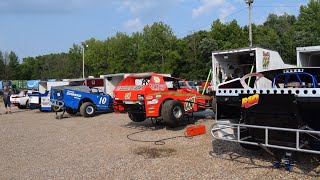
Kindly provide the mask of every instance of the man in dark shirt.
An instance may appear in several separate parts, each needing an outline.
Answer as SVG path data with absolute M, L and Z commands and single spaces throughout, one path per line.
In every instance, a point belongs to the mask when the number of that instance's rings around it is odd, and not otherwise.
M 3 89 L 3 97 L 4 103 L 6 110 L 6 114 L 9 114 L 7 113 L 11 114 L 11 106 L 10 97 L 12 94 L 12 90 L 10 90 L 6 85 Z

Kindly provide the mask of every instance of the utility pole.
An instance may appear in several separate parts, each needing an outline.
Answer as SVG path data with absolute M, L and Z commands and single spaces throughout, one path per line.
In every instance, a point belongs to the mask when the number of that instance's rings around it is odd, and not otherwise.
M 252 5 L 254 1 L 255 0 L 245 0 L 246 4 L 248 4 L 249 8 L 249 44 L 250 42 L 249 46 L 252 47 L 252 40 L 253 42 L 252 37 Z
M 85 74 L 84 63 L 84 58 L 85 54 L 84 56 L 85 52 L 85 47 L 88 47 L 88 45 L 87 45 L 83 42 L 81 42 L 82 48 L 82 52 L 83 56 L 82 61 L 83 59 L 83 66 L 82 64 L 83 68 L 83 78 L 85 78 Z

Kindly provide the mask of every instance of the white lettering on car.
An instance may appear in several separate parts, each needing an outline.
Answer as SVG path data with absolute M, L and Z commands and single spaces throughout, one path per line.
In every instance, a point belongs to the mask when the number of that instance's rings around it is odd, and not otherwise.
M 67 94 L 68 95 L 75 97 L 81 98 L 83 96 L 81 94 L 77 94 L 73 91 L 69 91 L 68 89 Z
M 166 89 L 166 85 L 164 84 L 149 84 L 149 87 L 153 90 L 158 91 L 162 91 Z

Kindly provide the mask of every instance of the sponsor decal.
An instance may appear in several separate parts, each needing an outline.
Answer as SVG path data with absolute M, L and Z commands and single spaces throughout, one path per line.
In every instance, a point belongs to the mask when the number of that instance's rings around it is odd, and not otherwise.
M 126 93 L 124 97 L 126 99 L 130 99 L 131 95 L 131 92 L 127 93 Z
M 78 94 L 73 91 L 68 90 L 66 94 L 74 97 L 80 98 L 83 96 L 80 94 Z
M 194 103 L 196 98 L 194 95 L 193 97 L 185 99 L 184 107 L 185 111 L 189 111 L 192 110 L 195 103 Z
M 262 66 L 263 64 L 263 69 L 267 69 L 269 65 L 270 61 L 270 52 L 264 52 L 263 50 L 263 62 Z
M 159 77 L 155 76 L 154 75 L 153 80 L 154 82 L 158 84 L 159 82 L 160 84 L 160 80 L 161 81 Z
M 152 100 L 153 98 L 153 96 L 148 96 L 147 95 L 146 100 Z
M 51 107 L 51 103 L 49 98 L 41 98 L 41 106 L 44 107 Z
M 154 106 L 150 106 L 149 105 L 148 110 L 154 110 L 156 108 Z
M 117 90 L 124 90 L 122 91 L 129 90 L 142 90 L 143 86 L 119 86 Z
M 156 112 L 152 110 L 153 111 L 148 111 L 148 113 L 152 114 Z
M 156 95 L 157 100 L 158 99 L 162 97 L 162 95 Z
M 254 94 L 256 95 L 250 96 L 247 98 L 242 98 L 242 106 L 240 107 L 250 108 L 250 107 L 255 105 L 258 104 L 259 100 L 259 94 Z
M 158 104 L 159 100 L 158 102 L 158 99 L 153 99 L 152 101 L 148 101 L 147 104 L 149 105 L 154 104 Z
M 149 86 L 152 90 L 157 91 L 161 91 L 165 90 L 167 86 L 164 84 L 149 84 Z

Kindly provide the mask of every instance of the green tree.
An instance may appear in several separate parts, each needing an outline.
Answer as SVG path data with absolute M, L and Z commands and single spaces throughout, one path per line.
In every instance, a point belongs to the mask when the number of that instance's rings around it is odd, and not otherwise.
M 12 51 L 11 50 L 8 56 L 9 57 L 8 68 L 8 78 L 11 79 L 15 79 L 17 78 L 16 73 L 17 75 L 17 71 L 18 69 L 17 68 L 19 64 L 19 59 L 17 55 Z
M 315 0 L 310 0 L 310 2 L 306 5 L 302 5 L 300 8 L 300 13 L 295 24 L 295 35 L 294 33 L 295 40 L 295 45 L 298 46 L 302 46 L 319 45 L 320 43 L 320 28 L 319 24 L 320 20 L 320 5 L 319 1 Z
M 141 44 L 139 48 L 138 59 L 138 65 L 139 63 L 142 71 L 150 71 L 166 73 L 173 73 L 178 67 L 176 61 L 180 61 L 181 57 L 175 49 L 177 43 L 177 39 L 172 30 L 169 26 L 161 22 L 156 22 L 150 26 L 148 25 L 144 27 L 142 35 L 142 40 Z
M 4 75 L 5 67 L 3 55 L 1 51 L 0 52 L 0 79 L 4 79 Z
M 211 36 L 216 42 L 220 50 L 224 49 L 237 48 L 244 47 L 248 46 L 248 40 L 245 33 L 244 29 L 238 24 L 236 20 L 230 21 L 232 22 L 228 23 L 223 24 L 219 19 L 215 21 L 214 21 L 211 27 L 211 33 L 210 31 Z
M 108 49 L 109 55 L 109 60 L 108 58 L 109 64 L 109 72 L 112 73 L 116 73 L 135 72 L 139 71 L 139 64 L 137 64 L 138 54 L 138 48 L 140 45 L 141 41 L 141 37 L 140 33 L 136 33 L 131 37 L 124 33 L 122 33 L 118 32 L 116 35 L 108 39 L 107 40 Z
M 73 43 L 73 47 L 69 49 L 68 56 L 68 60 L 69 58 L 67 65 L 66 63 L 67 69 L 67 73 L 66 78 L 78 78 L 82 77 L 82 47 L 78 45 L 74 44 Z

